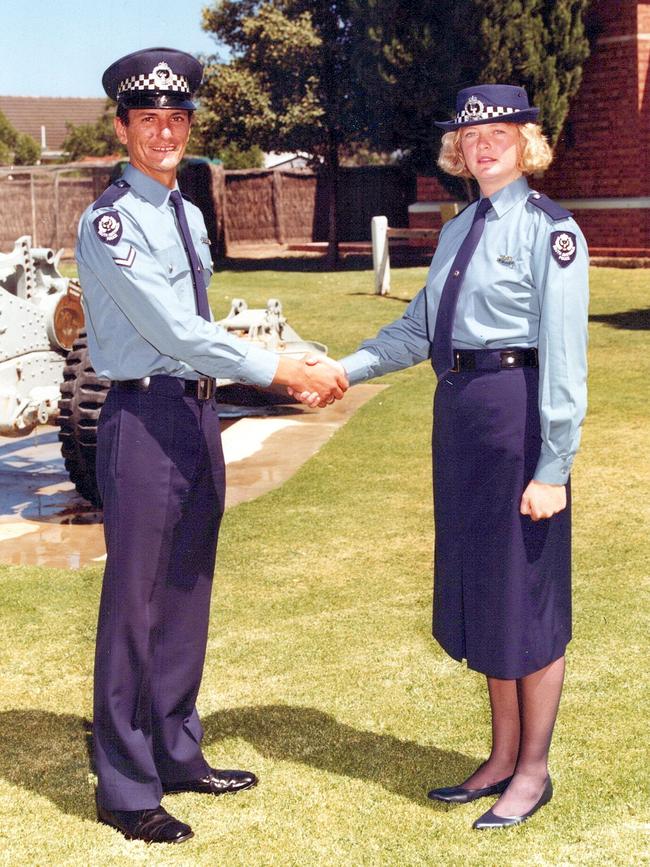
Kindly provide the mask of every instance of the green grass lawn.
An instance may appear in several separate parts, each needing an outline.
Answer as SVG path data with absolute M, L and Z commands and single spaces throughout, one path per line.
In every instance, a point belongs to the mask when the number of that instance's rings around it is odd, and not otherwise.
M 282 488 L 228 512 L 221 535 L 208 654 L 199 706 L 206 730 L 205 753 L 216 767 L 252 767 L 262 779 L 257 790 L 218 800 L 189 794 L 166 798 L 165 806 L 193 826 L 196 838 L 176 849 L 133 843 L 94 821 L 93 784 L 87 753 L 94 632 L 101 568 L 76 571 L 0 566 L 0 817 L 0 863 L 10 865 L 234 864 L 239 865 L 630 865 L 650 862 L 647 770 L 648 710 L 649 435 L 650 327 L 647 271 L 592 270 L 590 410 L 574 475 L 574 638 L 568 653 L 568 677 L 551 756 L 556 795 L 551 804 L 523 827 L 502 832 L 474 832 L 470 823 L 489 806 L 485 801 L 451 809 L 426 800 L 427 788 L 462 780 L 487 753 L 490 722 L 482 677 L 447 658 L 430 636 L 432 524 L 429 441 L 433 378 L 426 365 L 385 378 L 388 385 Z M 345 353 L 398 314 L 424 281 L 426 269 L 396 270 L 392 298 L 373 297 L 371 272 L 313 273 L 224 272 L 212 283 L 211 298 L 217 317 L 225 315 L 231 297 L 245 297 L 253 306 L 279 296 L 290 321 L 302 335 L 327 342 L 333 355 Z

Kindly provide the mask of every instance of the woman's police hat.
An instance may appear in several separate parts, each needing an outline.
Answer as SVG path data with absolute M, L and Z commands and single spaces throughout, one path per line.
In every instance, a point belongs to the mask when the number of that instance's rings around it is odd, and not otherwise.
M 436 126 L 446 131 L 452 131 L 472 125 L 491 123 L 510 122 L 524 123 L 536 121 L 540 109 L 529 105 L 527 93 L 524 88 L 517 86 L 494 84 L 496 85 L 479 85 L 459 91 L 456 98 L 456 116 L 454 120 L 448 121 L 434 122 Z
M 188 53 L 168 48 L 149 48 L 132 53 L 117 60 L 103 73 L 102 84 L 108 96 L 126 108 L 152 108 L 193 110 L 197 107 L 192 100 L 193 95 L 200 85 L 203 72 L 202 64 Z

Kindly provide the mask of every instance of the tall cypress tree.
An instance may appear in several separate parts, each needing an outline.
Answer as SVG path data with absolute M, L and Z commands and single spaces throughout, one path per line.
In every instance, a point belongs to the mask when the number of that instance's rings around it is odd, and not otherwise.
M 479 74 L 481 81 L 521 84 L 527 88 L 532 103 L 540 107 L 541 123 L 553 146 L 556 142 L 568 113 L 571 98 L 577 93 L 582 79 L 582 65 L 590 53 L 584 27 L 584 16 L 590 0 L 478 0 L 474 2 L 482 17 L 477 52 L 481 68 Z
M 440 135 L 432 121 L 451 116 L 456 91 L 475 83 L 511 83 L 525 86 L 533 103 L 541 108 L 541 123 L 554 145 L 567 115 L 570 101 L 581 84 L 582 64 L 590 52 L 584 29 L 584 19 L 589 0 L 422 0 L 415 6 L 408 0 L 351 0 L 353 11 L 368 33 L 364 48 L 358 55 L 359 78 L 369 95 L 369 103 L 374 109 L 373 132 L 377 146 L 405 149 L 418 170 L 434 171 Z M 445 184 L 454 189 L 454 181 L 444 176 Z

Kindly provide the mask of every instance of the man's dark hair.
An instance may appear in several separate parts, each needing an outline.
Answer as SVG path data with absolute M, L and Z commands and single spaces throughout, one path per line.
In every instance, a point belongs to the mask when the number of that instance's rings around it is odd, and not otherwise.
M 129 108 L 122 103 L 118 103 L 116 110 L 116 117 L 127 127 L 129 123 Z M 194 112 L 193 110 L 181 109 L 182 110 L 187 111 L 189 120 L 191 123 Z M 171 110 L 170 108 L 165 110 Z

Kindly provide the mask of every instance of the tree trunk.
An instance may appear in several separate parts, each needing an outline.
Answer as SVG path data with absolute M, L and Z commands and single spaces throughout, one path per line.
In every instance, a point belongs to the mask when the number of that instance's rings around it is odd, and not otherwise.
M 326 268 L 330 270 L 336 269 L 339 263 L 337 206 L 338 198 L 338 174 L 339 166 L 338 145 L 330 138 L 325 161 L 325 172 L 328 208 L 328 244 L 325 262 Z

